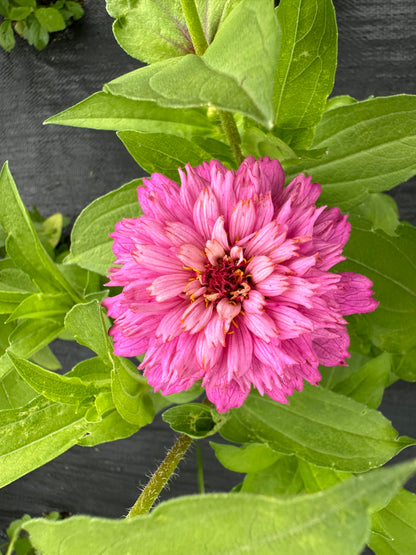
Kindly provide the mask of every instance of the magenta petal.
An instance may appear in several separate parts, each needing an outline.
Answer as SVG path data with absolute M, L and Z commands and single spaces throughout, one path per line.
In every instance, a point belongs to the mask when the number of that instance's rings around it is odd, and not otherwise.
M 334 296 L 336 301 L 340 304 L 342 314 L 347 315 L 357 313 L 365 313 L 370 312 L 376 309 L 379 303 L 376 299 L 372 298 L 372 282 L 366 277 L 360 274 L 349 272 L 340 272 L 341 279 Z

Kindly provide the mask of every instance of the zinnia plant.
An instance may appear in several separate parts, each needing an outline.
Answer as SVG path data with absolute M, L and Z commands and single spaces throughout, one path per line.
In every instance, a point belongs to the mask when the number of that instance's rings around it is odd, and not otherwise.
M 332 0 L 281 0 L 276 9 L 272 0 L 142 0 L 130 1 L 106 0 L 115 36 L 124 51 L 147 64 L 106 84 L 102 90 L 50 119 L 49 123 L 113 130 L 149 177 L 139 178 L 93 201 L 75 220 L 69 245 L 61 240 L 62 215 L 46 218 L 25 209 L 6 162 L 0 174 L 0 487 L 6 486 L 76 445 L 90 447 L 132 436 L 162 412 L 162 420 L 180 435 L 135 502 L 132 483 L 132 508 L 122 520 L 77 515 L 61 521 L 59 514 L 25 516 L 10 527 L 6 554 L 37 552 L 43 555 L 138 553 L 150 554 L 287 553 L 296 555 L 359 554 L 367 543 L 377 555 L 410 554 L 416 550 L 416 495 L 401 487 L 416 469 L 416 461 L 380 468 L 416 440 L 399 434 L 378 409 L 385 389 L 399 379 L 416 382 L 416 231 L 412 225 L 400 222 L 394 201 L 384 193 L 416 174 L 414 151 L 416 96 L 404 95 L 357 100 L 347 95 L 331 97 L 336 68 L 337 30 Z M 199 494 L 153 505 L 192 444 L 197 449 Z M 205 493 L 199 442 L 216 434 L 211 446 L 220 464 L 239 475 L 241 482 L 228 493 Z M 88 347 L 94 354 L 65 373 L 49 346 L 57 337 Z

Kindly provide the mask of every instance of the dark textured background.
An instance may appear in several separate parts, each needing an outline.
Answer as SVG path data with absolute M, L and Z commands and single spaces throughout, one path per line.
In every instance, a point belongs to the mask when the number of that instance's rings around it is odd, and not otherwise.
M 98 90 L 105 82 L 137 67 L 139 63 L 121 50 L 112 36 L 110 18 L 106 13 L 104 0 L 85 0 L 86 16 L 67 31 L 57 36 L 43 52 L 38 52 L 18 38 L 15 50 L 8 54 L 0 50 L 0 163 L 7 159 L 24 201 L 29 207 L 35 204 L 42 214 L 47 215 L 59 211 L 73 218 L 93 199 L 143 174 L 113 132 L 41 125 L 46 118 L 72 105 Z M 113 517 L 123 516 L 137 496 L 139 485 L 146 483 L 146 476 L 163 457 L 175 437 L 158 417 L 154 423 L 128 439 L 92 448 L 75 447 L 55 460 L 0 491 L 0 530 L 24 512 L 34 516 L 53 510 Z M 335 0 L 339 30 L 339 65 L 334 94 L 350 94 L 360 100 L 367 97 L 403 93 L 416 93 L 415 64 L 416 5 L 414 0 Z M 416 436 L 416 425 L 414 419 L 415 385 L 399 381 L 386 392 L 381 409 L 401 434 Z M 239 481 L 239 476 L 223 469 L 216 461 L 207 444 L 202 444 L 207 491 L 226 491 Z M 195 452 L 191 452 L 180 468 L 179 477 L 174 480 L 163 498 L 197 492 L 196 463 Z M 401 217 L 416 224 L 414 180 L 399 187 L 392 193 L 399 205 Z M 84 357 L 82 350 L 57 341 L 54 349 L 66 371 Z M 416 479 L 407 486 L 416 492 Z M 395 460 L 412 455 L 409 450 Z

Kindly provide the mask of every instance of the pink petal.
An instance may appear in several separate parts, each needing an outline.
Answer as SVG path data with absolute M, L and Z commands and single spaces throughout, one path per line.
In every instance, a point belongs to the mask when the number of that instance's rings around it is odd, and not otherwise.
M 276 297 L 280 295 L 285 292 L 288 288 L 288 282 L 287 278 L 278 274 L 272 274 L 262 281 L 256 285 L 256 290 L 260 292 L 263 296 L 268 297 Z
M 217 263 L 218 259 L 222 259 L 226 254 L 224 249 L 222 245 L 215 239 L 207 241 L 205 250 L 206 256 L 211 264 L 214 265 Z
M 337 289 L 334 296 L 336 301 L 340 304 L 342 314 L 347 315 L 357 313 L 365 313 L 370 312 L 376 309 L 379 303 L 376 299 L 372 298 L 373 291 L 371 290 L 372 282 L 365 276 L 350 272 L 340 272 L 341 279 L 337 286 Z
M 246 275 L 250 275 L 253 282 L 255 284 L 262 281 L 272 274 L 275 268 L 275 264 L 273 262 L 269 257 L 265 256 L 254 256 L 247 266 L 246 269 Z
M 190 304 L 183 314 L 181 322 L 182 329 L 193 334 L 197 333 L 205 327 L 211 318 L 213 309 L 212 303 L 208 303 L 207 307 L 204 298 L 198 298 L 196 301 Z
M 189 276 L 189 272 L 184 271 L 181 272 L 163 275 L 156 278 L 148 288 L 152 296 L 155 297 L 156 301 L 161 302 L 181 294 L 184 290 L 188 282 Z
M 254 203 L 251 199 L 246 200 L 241 200 L 237 203 L 232 212 L 229 227 L 229 233 L 231 244 L 251 234 L 255 230 L 256 218 L 256 211 Z
M 195 226 L 198 231 L 206 241 L 211 238 L 214 225 L 220 214 L 219 213 L 218 201 L 213 191 L 210 187 L 206 187 L 199 195 L 193 207 L 193 218 Z

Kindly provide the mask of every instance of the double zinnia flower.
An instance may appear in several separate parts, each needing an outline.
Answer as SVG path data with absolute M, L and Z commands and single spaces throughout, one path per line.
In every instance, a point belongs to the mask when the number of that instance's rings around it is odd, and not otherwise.
M 284 172 L 278 161 L 267 158 L 256 160 L 251 157 L 245 160 L 237 171 L 231 171 L 215 160 L 194 168 L 186 165 L 186 174 L 180 170 L 181 187 L 161 174 L 153 174 L 138 190 L 138 199 L 144 215 L 136 219 L 125 219 L 118 223 L 113 236 L 117 267 L 111 270 L 110 286 L 123 286 L 122 294 L 106 299 L 103 303 L 115 321 L 110 331 L 115 343 L 115 355 L 134 356 L 147 353 L 141 365 L 150 385 L 165 395 L 186 390 L 199 379 L 220 413 L 243 404 L 253 385 L 261 394 L 283 403 L 287 402 L 286 396 L 303 387 L 303 379 L 315 385 L 321 378 L 317 365 L 331 366 L 345 365 L 349 340 L 344 315 L 373 311 L 379 303 L 371 297 L 371 280 L 359 274 L 344 272 L 334 273 L 328 270 L 343 259 L 342 250 L 349 237 L 350 225 L 338 208 L 315 207 L 321 187 L 302 174 L 284 188 Z

